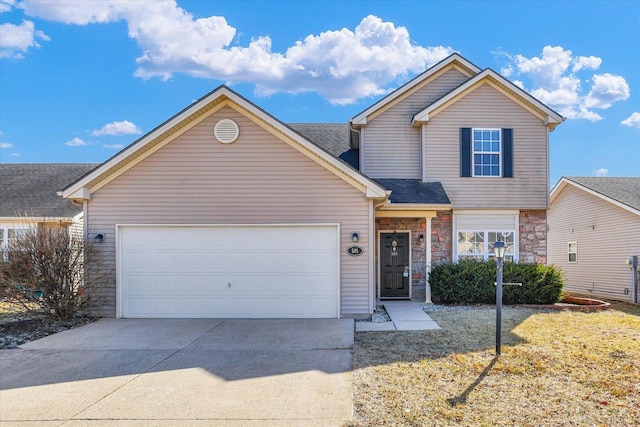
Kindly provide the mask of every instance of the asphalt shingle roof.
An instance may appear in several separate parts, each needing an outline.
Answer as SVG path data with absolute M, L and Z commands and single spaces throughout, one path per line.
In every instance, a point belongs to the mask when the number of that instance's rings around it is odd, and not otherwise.
M 30 216 L 35 217 L 73 217 L 83 210 L 70 202 L 58 196 L 57 192 L 98 166 L 98 164 L 90 163 L 52 163 L 50 164 L 0 164 L 0 217 Z
M 343 160 L 355 169 L 359 170 L 359 158 L 358 151 L 351 148 L 349 143 L 350 129 L 347 123 L 292 123 L 287 125 L 336 157 Z M 423 182 L 418 179 L 373 179 L 379 184 L 392 192 L 390 199 L 392 203 L 439 204 L 447 204 L 451 203 L 443 187 L 440 182 Z
M 349 139 L 350 135 L 350 131 L 348 123 L 287 123 L 289 127 L 325 150 L 337 158 L 341 159 L 355 169 L 359 171 L 359 159 L 358 152 L 350 147 Z
M 640 211 L 640 177 L 564 177 L 567 179 L 583 186 L 602 195 Z
M 392 191 L 390 198 L 392 203 L 429 204 L 449 204 L 451 203 L 443 187 L 440 182 L 423 182 L 418 179 L 373 179 L 386 189 Z

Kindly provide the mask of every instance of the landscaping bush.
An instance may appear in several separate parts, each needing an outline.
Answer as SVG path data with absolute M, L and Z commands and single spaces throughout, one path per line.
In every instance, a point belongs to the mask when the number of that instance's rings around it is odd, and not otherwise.
M 433 301 L 448 304 L 494 304 L 496 297 L 496 261 L 462 260 L 456 263 L 439 264 L 431 270 L 429 282 L 431 286 Z M 522 286 L 503 286 L 503 304 L 552 304 L 557 302 L 560 298 L 564 282 L 560 272 L 556 267 L 541 265 L 533 263 L 519 263 L 505 262 L 503 269 L 503 283 L 522 283 Z
M 5 297 L 28 308 L 35 306 L 40 308 L 48 315 L 57 319 L 70 320 L 80 311 L 85 309 L 90 302 L 95 302 L 95 293 L 88 291 L 99 287 L 105 276 L 85 277 L 85 266 L 91 264 L 98 265 L 98 253 L 90 242 L 80 236 L 72 235 L 66 227 L 34 225 L 24 232 L 9 241 L 9 256 L 7 262 L 0 262 L 0 289 Z

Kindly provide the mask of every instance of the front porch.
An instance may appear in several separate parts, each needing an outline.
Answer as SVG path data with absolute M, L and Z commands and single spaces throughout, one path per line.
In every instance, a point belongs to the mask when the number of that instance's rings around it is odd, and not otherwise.
M 429 273 L 432 266 L 442 262 L 449 262 L 452 258 L 452 216 L 450 211 L 392 211 L 376 210 L 375 229 L 377 242 L 375 255 L 376 269 L 376 298 L 384 300 L 412 300 L 418 302 L 431 303 L 431 293 L 428 281 Z

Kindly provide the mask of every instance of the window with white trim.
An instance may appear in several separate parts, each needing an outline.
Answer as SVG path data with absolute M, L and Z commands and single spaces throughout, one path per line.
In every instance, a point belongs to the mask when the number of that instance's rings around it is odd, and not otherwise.
M 568 242 L 568 262 L 571 263 L 577 263 L 577 259 L 578 251 L 577 242 Z
M 472 131 L 472 147 L 473 151 L 472 162 L 473 177 L 484 176 L 501 177 L 501 129 L 482 129 L 474 128 Z
M 515 253 L 515 247 L 514 240 L 515 232 L 512 230 L 507 230 L 503 231 L 458 231 L 457 250 L 457 259 L 468 259 L 487 260 L 494 257 L 493 245 L 496 241 L 500 240 L 505 242 L 505 260 L 510 261 L 514 261 Z

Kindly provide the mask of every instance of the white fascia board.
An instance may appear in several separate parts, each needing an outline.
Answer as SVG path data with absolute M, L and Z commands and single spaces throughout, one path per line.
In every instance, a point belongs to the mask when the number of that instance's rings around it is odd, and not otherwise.
M 569 179 L 563 177 L 559 183 L 554 188 L 551 193 L 551 204 L 567 184 L 568 185 L 572 185 L 588 193 L 619 207 L 637 215 L 640 215 L 640 211 L 634 208 L 609 197 L 593 190 Z
M 384 199 L 388 197 L 385 190 L 384 189 L 380 187 L 379 189 L 367 187 L 366 196 L 369 199 Z M 378 191 L 381 190 L 383 191 Z
M 454 213 L 458 215 L 476 214 L 485 215 L 519 215 L 521 209 L 514 209 L 508 208 L 510 209 L 454 209 Z M 523 210 L 527 210 L 527 208 L 523 208 Z
M 83 200 L 90 200 L 91 198 L 91 193 L 89 188 L 84 186 L 79 188 L 74 188 L 74 192 L 63 192 L 63 197 L 68 199 Z
M 440 70 L 444 68 L 453 62 L 458 62 L 477 73 L 481 72 L 481 69 L 457 53 L 454 53 L 408 82 L 377 102 L 367 109 L 350 120 L 353 125 L 366 125 L 368 116 L 409 91 Z
M 378 209 L 378 211 L 393 211 L 397 210 L 408 211 L 418 211 L 449 210 L 453 207 L 451 204 L 428 204 L 406 203 L 387 203 Z
M 75 217 L 49 217 L 43 216 L 45 217 L 0 217 L 0 224 L 31 224 L 42 222 L 47 223 L 53 223 L 51 222 L 60 223 L 72 223 Z
M 488 68 L 474 76 L 461 85 L 421 111 L 415 114 L 412 120 L 412 125 L 416 126 L 428 121 L 431 113 L 458 96 L 463 93 L 483 79 L 490 77 L 517 92 L 528 102 L 546 113 L 545 125 L 552 127 L 563 122 L 565 118 L 514 84 L 510 81 L 494 71 Z
M 550 193 L 550 203 L 554 201 L 555 199 L 564 188 L 567 184 L 569 182 L 566 178 L 562 177 L 555 185 Z

